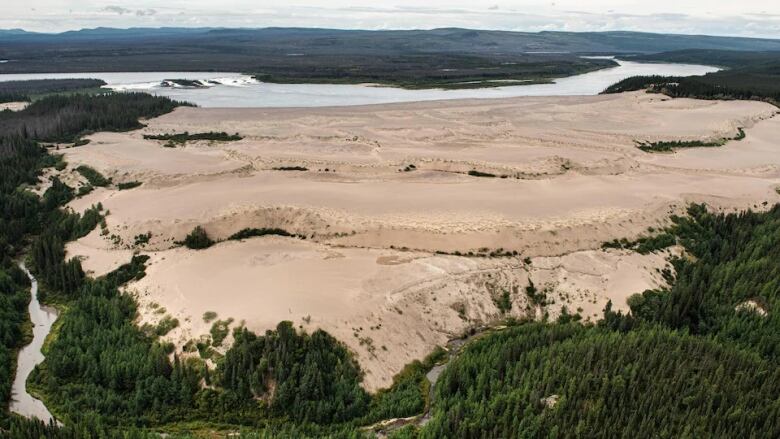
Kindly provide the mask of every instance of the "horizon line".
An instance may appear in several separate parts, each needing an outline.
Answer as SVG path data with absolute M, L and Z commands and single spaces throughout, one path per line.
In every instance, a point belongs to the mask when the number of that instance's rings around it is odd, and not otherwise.
M 155 30 L 245 30 L 249 31 L 254 30 L 286 29 L 339 31 L 348 32 L 352 31 L 359 32 L 401 32 L 449 30 L 462 30 L 527 34 L 559 33 L 570 34 L 596 34 L 627 33 L 657 35 L 723 38 L 780 41 L 780 37 L 764 37 L 733 35 L 725 35 L 698 33 L 672 33 L 631 30 L 579 31 L 553 30 L 526 31 L 491 28 L 450 27 L 414 28 L 384 28 L 380 29 L 358 28 L 317 27 L 301 26 L 271 26 L 249 27 L 221 26 L 136 26 L 126 27 L 98 26 L 66 30 L 58 32 L 45 32 L 29 30 L 22 28 L 0 28 L 0 33 L 19 32 L 34 35 L 56 36 L 71 33 L 102 30 L 113 31 L 126 31 L 150 29 Z

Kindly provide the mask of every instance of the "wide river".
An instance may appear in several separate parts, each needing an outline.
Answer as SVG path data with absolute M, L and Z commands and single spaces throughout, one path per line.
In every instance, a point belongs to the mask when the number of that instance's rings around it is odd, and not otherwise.
M 408 90 L 397 88 L 362 85 L 306 84 L 275 84 L 258 82 L 248 76 L 234 73 L 154 72 L 142 73 L 88 73 L 66 74 L 0 74 L 0 81 L 55 78 L 96 78 L 104 80 L 109 88 L 124 91 L 143 91 L 193 103 L 203 107 L 305 107 L 340 106 L 472 98 L 493 98 L 530 96 L 596 95 L 615 82 L 636 75 L 659 75 L 682 76 L 699 75 L 719 70 L 715 67 L 699 65 L 656 63 L 638 63 L 618 60 L 619 66 L 579 75 L 558 79 L 554 83 L 460 90 L 429 89 L 425 90 Z M 210 80 L 216 83 L 203 88 L 162 87 L 161 82 L 166 79 Z

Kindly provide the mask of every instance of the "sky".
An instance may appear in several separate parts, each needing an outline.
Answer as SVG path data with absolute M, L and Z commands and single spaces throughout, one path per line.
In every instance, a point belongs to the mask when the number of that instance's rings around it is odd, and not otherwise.
M 154 0 L 0 0 L 2 12 L 0 16 L 0 29 L 20 28 L 31 31 L 52 32 L 99 27 L 161 27 L 165 26 L 198 27 L 321 27 L 347 29 L 427 29 L 441 27 L 457 27 L 522 31 L 595 31 L 624 30 L 672 33 L 780 38 L 780 0 L 553 0 L 544 1 L 496 0 L 376 0 L 372 2 L 341 0 Z

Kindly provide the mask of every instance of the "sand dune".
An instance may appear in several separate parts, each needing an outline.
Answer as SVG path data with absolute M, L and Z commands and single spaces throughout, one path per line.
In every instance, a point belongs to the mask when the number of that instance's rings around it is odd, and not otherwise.
M 167 336 L 179 346 L 210 332 L 201 315 L 208 310 L 257 330 L 269 329 L 285 318 L 309 329 L 321 326 L 350 346 L 367 372 L 366 385 L 370 390 L 385 386 L 402 366 L 471 326 L 503 317 L 494 300 L 504 291 L 511 291 L 513 317 L 556 315 L 563 306 L 588 318 L 597 318 L 608 299 L 623 310 L 628 295 L 661 285 L 665 256 L 597 251 L 603 241 L 635 237 L 667 222 L 670 213 L 681 213 L 688 202 L 705 202 L 718 209 L 742 209 L 780 200 L 775 188 L 780 186 L 780 121 L 773 106 L 759 102 L 674 100 L 658 95 L 630 93 L 620 95 L 433 102 L 341 108 L 279 109 L 215 109 L 181 108 L 136 132 L 95 134 L 90 145 L 63 150 L 70 165 L 61 176 L 77 183 L 72 168 L 85 163 L 120 181 L 143 180 L 143 186 L 128 191 L 98 190 L 70 204 L 78 212 L 100 201 L 109 212 L 106 233 L 96 232 L 68 246 L 68 254 L 83 256 L 85 268 L 99 275 L 127 260 L 134 251 L 152 255 L 147 277 L 128 288 L 141 298 L 144 323 L 158 320 L 160 305 L 183 324 Z M 306 240 L 274 237 L 226 242 L 196 253 L 176 245 L 197 224 L 220 240 L 245 227 L 274 227 L 305 236 Z M 743 127 L 748 137 L 719 148 L 695 148 L 668 154 L 651 154 L 637 150 L 635 141 L 713 139 L 733 136 Z M 143 138 L 143 134 L 176 132 L 237 131 L 245 139 L 229 143 L 200 142 L 173 149 Z M 532 307 L 523 291 L 530 278 L 556 301 L 545 309 Z M 487 253 L 498 250 L 519 255 L 499 258 L 452 256 L 437 253 Z M 151 232 L 149 243 L 136 245 L 135 235 Z M 306 167 L 306 171 L 273 170 L 285 166 Z M 469 171 L 495 174 L 493 178 L 468 175 Z

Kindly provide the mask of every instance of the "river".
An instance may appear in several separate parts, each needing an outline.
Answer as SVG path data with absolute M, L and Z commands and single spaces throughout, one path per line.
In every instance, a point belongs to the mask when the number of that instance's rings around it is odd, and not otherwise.
M 306 107 L 341 106 L 454 99 L 485 98 L 496 98 L 533 96 L 596 95 L 612 84 L 628 77 L 638 75 L 660 75 L 683 76 L 699 75 L 719 70 L 715 67 L 699 65 L 660 63 L 640 63 L 617 60 L 619 66 L 559 79 L 554 83 L 457 90 L 428 89 L 424 90 L 413 90 L 365 85 L 323 84 L 276 84 L 259 82 L 246 75 L 222 72 L 213 73 L 175 72 L 46 74 L 0 74 L 0 81 L 57 78 L 96 78 L 104 80 L 109 88 L 120 91 L 143 91 L 193 103 L 203 107 Z M 161 82 L 166 79 L 181 79 L 211 81 L 206 88 L 162 87 Z
M 33 369 L 45 359 L 41 351 L 44 342 L 58 316 L 57 311 L 52 308 L 41 305 L 38 299 L 38 285 L 37 281 L 22 262 L 19 267 L 29 276 L 31 283 L 31 299 L 28 308 L 33 326 L 33 339 L 31 343 L 21 349 L 18 356 L 16 374 L 12 387 L 12 396 L 10 406 L 10 411 L 29 418 L 36 418 L 48 422 L 54 418 L 42 402 L 28 393 L 26 389 L 26 382 Z

